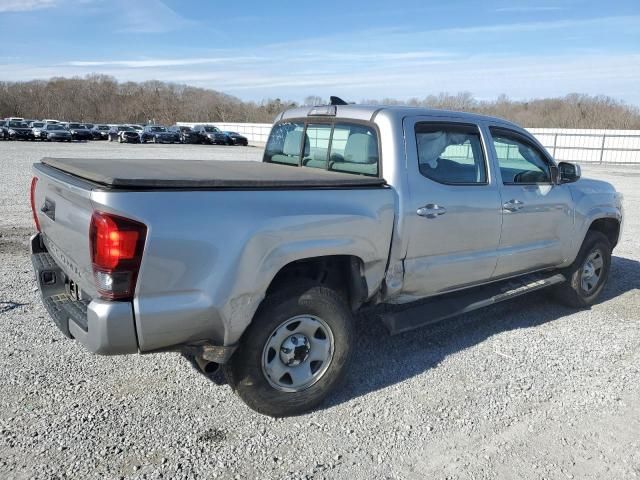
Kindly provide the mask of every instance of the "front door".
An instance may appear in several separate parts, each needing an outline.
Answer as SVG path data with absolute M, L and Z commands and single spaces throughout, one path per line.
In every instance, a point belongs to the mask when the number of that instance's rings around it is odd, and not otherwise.
M 498 262 L 494 276 L 501 277 L 561 264 L 567 257 L 570 250 L 573 227 L 573 215 L 571 194 L 567 185 L 556 185 L 552 178 L 552 159 L 529 138 L 524 134 L 506 128 L 491 127 L 490 132 L 501 185 L 502 211 L 503 219 Z
M 491 278 L 496 265 L 501 226 L 500 193 L 492 176 L 483 134 L 477 125 L 452 121 L 435 122 L 417 117 L 404 120 L 408 172 L 409 198 L 404 209 L 408 225 L 409 239 L 405 261 L 404 296 L 418 298 L 482 282 Z

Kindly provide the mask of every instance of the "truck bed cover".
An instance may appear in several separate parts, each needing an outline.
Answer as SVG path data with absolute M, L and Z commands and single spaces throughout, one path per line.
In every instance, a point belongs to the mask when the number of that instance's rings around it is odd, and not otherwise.
M 289 166 L 252 161 L 178 160 L 156 159 L 101 159 L 79 158 L 47 158 L 42 159 L 40 163 L 109 188 L 132 189 L 178 189 L 257 188 L 324 188 L 373 187 L 385 184 L 384 179 L 359 175 L 334 172 L 313 168 Z

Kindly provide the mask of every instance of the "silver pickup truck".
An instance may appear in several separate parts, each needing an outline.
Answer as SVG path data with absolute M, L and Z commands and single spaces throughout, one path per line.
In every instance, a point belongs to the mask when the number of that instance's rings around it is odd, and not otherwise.
M 611 264 L 611 252 L 619 240 L 623 216 L 621 195 L 605 182 L 580 178 L 579 166 L 554 160 L 526 130 L 504 120 L 463 113 L 401 107 L 332 105 L 288 110 L 277 117 L 261 162 L 62 159 L 46 158 L 33 166 L 31 201 L 37 231 L 31 241 L 32 260 L 46 309 L 62 332 L 96 354 L 119 354 L 181 351 L 209 373 L 222 364 L 228 383 L 252 409 L 275 417 L 296 414 L 315 408 L 342 378 L 351 352 L 354 313 L 366 309 L 368 321 L 382 320 L 392 335 L 546 287 L 559 299 L 580 309 L 593 304 L 604 287 Z

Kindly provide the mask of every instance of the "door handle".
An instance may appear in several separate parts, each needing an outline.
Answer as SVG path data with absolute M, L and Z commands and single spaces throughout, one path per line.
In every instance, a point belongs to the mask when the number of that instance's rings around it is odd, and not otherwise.
M 427 218 L 435 218 L 446 213 L 446 209 L 443 207 L 436 204 L 428 204 L 424 206 L 417 209 L 416 213 L 420 216 Z
M 514 212 L 518 211 L 522 209 L 525 203 L 521 201 L 516 199 L 512 199 L 507 202 L 503 204 L 503 209 L 510 212 Z

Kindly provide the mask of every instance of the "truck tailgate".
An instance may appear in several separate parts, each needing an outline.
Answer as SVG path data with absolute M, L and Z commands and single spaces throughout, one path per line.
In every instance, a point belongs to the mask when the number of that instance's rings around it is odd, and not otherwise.
M 34 175 L 37 179 L 34 194 L 34 205 L 40 226 L 43 240 L 47 249 L 64 273 L 80 287 L 85 292 L 92 296 L 96 294 L 93 277 L 89 239 L 89 231 L 93 209 L 90 197 L 91 191 L 85 183 L 78 182 L 72 176 L 61 174 L 59 176 L 47 171 L 36 164 L 34 168 Z

